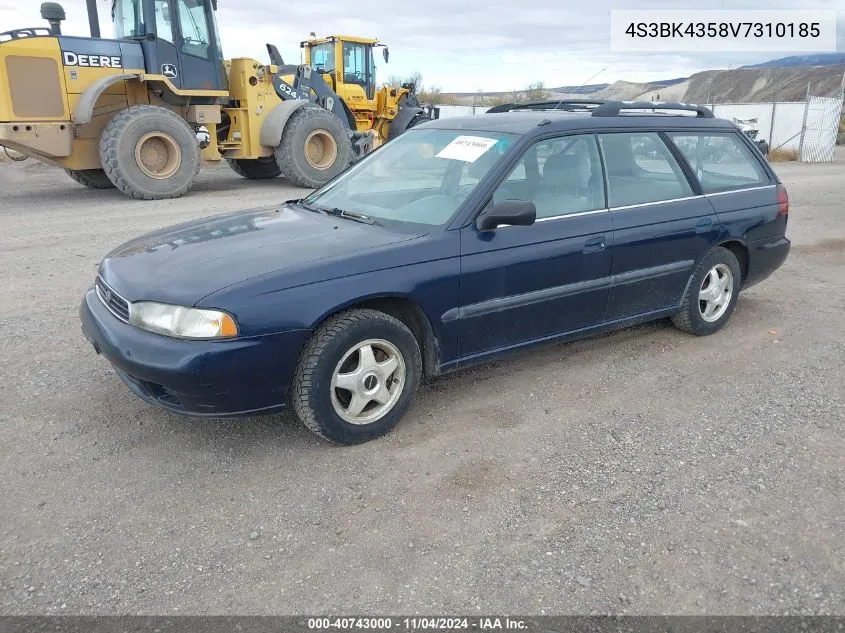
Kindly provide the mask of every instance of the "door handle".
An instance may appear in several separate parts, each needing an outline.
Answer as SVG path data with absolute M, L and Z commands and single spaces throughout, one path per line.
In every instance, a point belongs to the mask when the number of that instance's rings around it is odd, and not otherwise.
M 583 250 L 584 253 L 598 251 L 602 250 L 606 248 L 606 239 L 604 235 L 602 235 L 590 239 L 586 241 Z
M 712 219 L 706 218 L 697 221 L 695 226 L 696 230 L 696 233 L 705 233 L 710 231 L 713 224 Z

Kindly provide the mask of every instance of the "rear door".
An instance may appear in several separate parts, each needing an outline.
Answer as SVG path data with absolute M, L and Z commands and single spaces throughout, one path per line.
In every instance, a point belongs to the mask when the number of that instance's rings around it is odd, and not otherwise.
M 679 304 L 695 263 L 719 237 L 721 228 L 712 206 L 701 194 L 698 185 L 678 160 L 662 135 L 655 131 L 620 132 L 599 134 L 606 171 L 609 204 L 614 226 L 614 254 L 612 268 L 612 282 L 604 320 L 611 321 L 662 310 Z
M 732 235 L 741 237 L 748 242 L 783 235 L 785 231 L 786 216 L 778 213 L 776 184 L 762 164 L 762 157 L 741 138 L 737 131 L 696 131 L 674 132 L 667 134 L 681 152 L 700 183 L 703 193 L 713 206 L 721 221 Z
M 537 220 L 533 226 L 504 226 L 491 231 L 479 232 L 473 222 L 461 231 L 461 261 L 460 354 L 464 359 L 591 326 L 601 320 L 609 290 L 612 243 L 612 221 L 605 203 L 600 160 L 596 141 L 592 133 L 544 139 L 530 146 L 511 172 L 494 191 L 491 204 L 508 199 L 531 200 L 537 207 Z

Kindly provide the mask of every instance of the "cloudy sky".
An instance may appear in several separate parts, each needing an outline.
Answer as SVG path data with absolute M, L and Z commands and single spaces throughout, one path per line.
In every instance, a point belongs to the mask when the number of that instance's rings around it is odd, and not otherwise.
M 845 0 L 714 0 L 704 4 L 690 0 L 664 0 L 636 2 L 620 0 L 590 0 L 586 1 L 536 0 L 528 4 L 513 0 L 354 0 L 219 0 L 218 18 L 225 55 L 266 58 L 265 42 L 276 42 L 287 62 L 300 61 L 298 44 L 311 31 L 325 35 L 337 33 L 376 37 L 392 47 L 388 66 L 378 57 L 378 80 L 421 70 L 426 86 L 438 85 L 445 91 L 510 90 L 541 80 L 548 86 L 581 84 L 596 76 L 590 83 L 620 80 L 641 81 L 677 77 L 712 68 L 728 68 L 782 56 L 777 53 L 745 54 L 717 53 L 615 54 L 610 51 L 610 9 L 837 9 L 838 15 L 837 50 L 845 52 Z M 0 0 L 0 29 L 40 25 L 39 0 Z M 64 33 L 87 35 L 87 20 L 84 0 L 61 0 L 67 14 Z M 109 21 L 110 1 L 98 0 L 103 34 L 112 33 Z

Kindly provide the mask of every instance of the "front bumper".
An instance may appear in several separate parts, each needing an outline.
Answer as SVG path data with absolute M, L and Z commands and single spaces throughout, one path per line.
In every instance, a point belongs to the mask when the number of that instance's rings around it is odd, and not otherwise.
M 143 400 L 179 414 L 210 417 L 230 417 L 271 413 L 283 409 L 298 354 L 310 331 L 298 330 L 254 337 L 221 341 L 195 341 L 176 339 L 148 332 L 120 321 L 106 309 L 92 288 L 88 290 L 80 308 L 83 332 L 96 351 L 106 357 L 129 388 Z

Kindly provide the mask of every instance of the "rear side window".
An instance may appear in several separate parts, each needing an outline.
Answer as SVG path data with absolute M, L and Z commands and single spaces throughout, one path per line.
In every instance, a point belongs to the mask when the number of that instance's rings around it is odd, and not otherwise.
M 606 167 L 609 205 L 615 207 L 683 198 L 694 194 L 683 171 L 666 145 L 657 133 L 650 132 L 600 134 L 599 136 Z
M 731 133 L 713 134 L 693 134 L 685 133 L 669 133 L 670 137 L 689 163 L 701 185 L 704 193 L 710 193 L 770 184 L 769 178 L 750 148 L 735 134 Z

